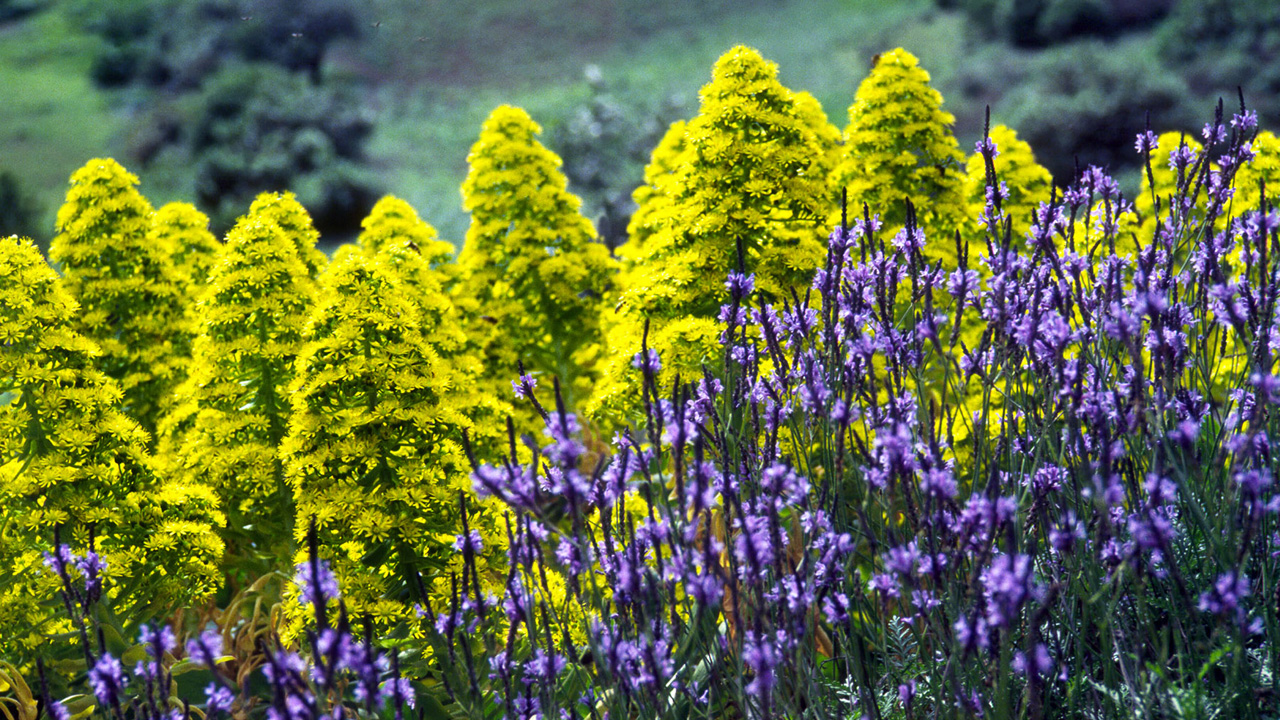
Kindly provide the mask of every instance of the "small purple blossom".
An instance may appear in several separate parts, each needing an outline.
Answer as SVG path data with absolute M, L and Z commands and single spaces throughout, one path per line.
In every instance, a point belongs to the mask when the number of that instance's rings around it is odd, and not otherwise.
M 103 653 L 97 660 L 94 666 L 88 673 L 88 679 L 91 689 L 101 705 L 111 707 L 121 703 L 121 694 L 127 683 L 127 678 L 119 660 L 109 653 Z
M 311 604 L 325 604 L 340 597 L 338 582 L 329 567 L 328 561 L 324 559 L 309 560 L 296 564 L 294 581 L 299 589 L 299 602 L 304 605 Z

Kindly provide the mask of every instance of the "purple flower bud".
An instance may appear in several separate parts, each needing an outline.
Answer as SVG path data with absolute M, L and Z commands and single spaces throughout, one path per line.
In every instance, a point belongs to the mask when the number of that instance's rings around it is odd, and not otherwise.
M 1053 672 L 1054 663 L 1045 644 L 1039 642 L 1029 654 L 1019 651 L 1015 654 L 1011 664 L 1014 671 L 1020 675 L 1038 677 L 1045 676 Z
M 186 652 L 191 662 L 212 668 L 216 663 L 217 659 L 223 655 L 223 637 L 217 630 L 205 630 L 199 637 L 188 640 L 186 644 Z
M 296 564 L 294 581 L 299 589 L 299 603 L 304 604 L 325 604 L 340 597 L 339 588 L 337 581 L 330 569 L 328 561 L 324 559 L 316 559 L 315 561 L 309 560 Z M 313 578 L 313 565 L 317 570 Z
M 1158 147 L 1158 138 L 1151 130 L 1145 130 L 1137 135 L 1135 143 L 1135 149 L 1138 154 L 1145 155 L 1155 151 Z
M 726 283 L 726 287 L 729 291 L 732 298 L 740 301 L 750 295 L 755 290 L 755 278 L 754 274 L 743 274 L 732 270 L 728 275 Z
M 632 362 L 632 366 L 637 369 L 650 372 L 655 374 L 661 370 L 662 366 L 659 355 L 656 349 L 652 348 L 648 348 L 647 353 L 643 351 L 635 355 Z
M 469 553 L 473 555 L 478 555 L 483 547 L 483 544 L 480 533 L 476 530 L 472 529 L 466 534 L 456 536 L 453 546 L 455 550 L 464 553 Z
M 1231 121 L 1231 126 L 1242 133 L 1246 134 L 1250 133 L 1258 127 L 1258 117 L 1256 111 L 1249 109 L 1242 113 L 1234 115 Z
M 985 618 L 989 626 L 999 628 L 1006 627 L 1015 621 L 1023 604 L 1031 598 L 1034 591 L 1030 556 L 1023 554 L 1012 555 L 1002 554 L 993 558 L 990 566 L 982 572 L 980 577 L 986 602 Z
M 513 388 L 514 394 L 517 399 L 527 399 L 533 397 L 533 390 L 537 384 L 537 380 L 532 374 L 525 374 L 516 379 L 511 382 Z
M 127 679 L 120 661 L 109 653 L 104 653 L 99 657 L 94 666 L 89 670 L 88 677 L 89 683 L 96 697 L 101 705 L 109 707 L 117 705 L 121 700 L 121 694 L 127 683 Z
M 745 687 L 748 694 L 760 698 L 767 698 L 776 681 L 775 670 L 780 661 L 780 648 L 785 645 L 785 633 L 780 630 L 777 634 L 779 642 L 763 633 L 752 631 L 747 632 L 744 640 L 743 653 L 744 664 L 753 676 L 752 681 Z
M 898 685 L 898 696 L 905 710 L 909 711 L 917 692 L 917 682 L 914 680 L 909 680 L 907 683 Z
M 205 711 L 207 716 L 212 716 L 222 712 L 228 712 L 234 701 L 234 695 L 230 689 L 213 682 L 208 685 L 205 689 L 206 701 Z
M 1199 610 L 1223 617 L 1232 616 L 1243 626 L 1246 615 L 1241 602 L 1251 594 L 1251 583 L 1246 575 L 1232 571 L 1220 575 L 1211 589 L 1203 593 L 1199 597 L 1197 606 Z

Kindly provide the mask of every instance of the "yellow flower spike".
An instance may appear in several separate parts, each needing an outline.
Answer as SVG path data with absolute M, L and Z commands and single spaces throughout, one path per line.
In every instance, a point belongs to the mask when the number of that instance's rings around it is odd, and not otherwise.
M 149 234 L 154 210 L 136 188 L 138 179 L 112 159 L 92 159 L 71 176 L 71 187 L 57 215 L 57 233 L 50 245 L 50 258 L 61 267 L 67 292 L 78 301 L 81 310 L 73 326 L 102 348 L 97 365 L 123 388 L 123 410 L 152 433 L 161 415 L 167 411 L 172 391 L 183 379 L 190 338 L 185 320 L 181 276 L 172 261 L 168 243 L 155 243 Z
M 645 317 L 651 321 L 649 344 L 663 357 L 662 384 L 667 385 L 678 372 L 686 381 L 702 376 L 702 365 L 717 366 L 720 351 L 717 315 L 724 299 L 726 274 L 737 266 L 737 247 L 743 245 L 747 273 L 754 273 L 763 297 L 772 300 L 788 297 L 791 288 L 804 288 L 825 257 L 826 220 L 835 208 L 824 171 L 834 134 L 814 99 L 797 95 L 777 81 L 777 67 L 752 49 L 738 45 L 721 57 L 713 68 L 712 81 L 702 88 L 700 114 L 685 124 L 682 138 L 670 131 L 656 151 L 646 175 L 650 190 L 637 193 L 640 237 L 619 250 L 627 261 L 617 306 L 604 312 L 609 326 L 604 374 L 587 410 L 594 418 L 616 423 L 626 422 L 639 408 L 639 373 L 630 364 L 639 349 Z
M 146 433 L 117 409 L 121 393 L 114 381 L 96 368 L 97 347 L 73 329 L 77 306 L 30 240 L 0 238 L 0 263 L 23 296 L 22 302 L 0 304 L 0 325 L 11 328 L 11 342 L 0 346 L 0 386 L 10 387 L 19 401 L 0 406 L 0 504 L 14 521 L 0 538 L 0 655 L 22 652 L 41 641 L 40 634 L 58 631 L 59 623 L 47 614 L 56 605 L 57 583 L 40 563 L 40 552 L 50 546 L 56 525 L 62 527 L 62 538 L 79 554 L 87 548 L 92 525 L 98 551 L 107 563 L 110 576 L 119 579 L 130 594 L 113 597 L 113 609 L 121 614 L 155 603 L 161 610 L 208 596 L 216 590 L 219 577 L 215 569 L 223 548 L 212 528 L 222 521 L 205 488 L 180 486 L 158 477 L 146 449 Z
M 455 294 L 473 341 L 481 348 L 487 389 L 495 397 L 510 397 L 511 381 L 518 377 L 517 362 L 522 360 L 527 372 L 542 375 L 549 390 L 551 378 L 559 376 L 567 403 L 572 408 L 592 390 L 596 368 L 589 361 L 602 340 L 598 314 L 605 299 L 612 291 L 617 264 L 598 240 L 593 225 L 580 213 L 581 199 L 568 192 L 560 158 L 535 139 L 542 129 L 521 109 L 504 105 L 493 110 L 468 156 L 469 173 L 462 187 L 463 205 L 471 214 L 471 223 L 458 262 L 462 278 Z M 523 431 L 536 431 L 540 425 L 524 402 L 516 407 L 517 427 Z
M 316 290 L 298 253 L 294 238 L 268 218 L 267 202 L 233 226 L 210 276 L 197 313 L 202 319 L 193 345 L 190 377 L 177 391 L 176 409 L 160 423 L 160 456 L 175 475 L 210 483 L 227 515 L 228 566 L 236 566 L 254 555 L 290 544 L 292 515 L 278 450 L 288 425 L 290 411 L 286 392 L 294 372 L 293 361 L 300 349 L 305 321 Z
M 372 259 L 362 253 L 345 253 L 322 274 L 320 295 L 306 327 L 305 345 L 297 361 L 297 375 L 289 390 L 294 412 L 281 451 L 296 510 L 295 537 L 303 539 L 311 517 L 316 517 L 319 543 L 341 584 L 348 609 L 355 614 L 369 612 L 383 624 L 414 621 L 412 602 L 403 594 L 410 581 L 402 576 L 406 566 L 424 574 L 428 586 L 443 566 L 460 573 L 461 556 L 450 547 L 461 528 L 458 488 L 470 488 L 470 465 L 461 445 L 462 432 L 468 431 L 483 441 L 499 427 L 491 418 L 476 428 L 469 419 L 483 402 L 470 375 L 461 375 L 432 344 L 436 329 L 425 324 L 418 303 L 439 304 L 444 295 L 437 285 L 423 284 L 406 293 L 405 280 L 390 260 L 398 252 L 414 252 L 401 243 L 387 245 Z M 486 558 L 499 558 L 506 539 L 496 507 L 471 497 L 469 523 L 481 533 Z M 307 608 L 290 604 L 287 611 L 294 632 L 307 620 Z

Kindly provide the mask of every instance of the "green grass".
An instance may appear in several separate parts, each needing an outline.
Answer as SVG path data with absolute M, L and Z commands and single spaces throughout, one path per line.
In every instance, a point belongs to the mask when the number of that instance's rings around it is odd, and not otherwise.
M 842 128 L 847 121 L 846 110 L 875 53 L 906 43 L 926 63 L 951 63 L 963 53 L 957 17 L 930 12 L 927 0 L 882 3 L 871 0 L 816 0 L 746 7 L 704 23 L 692 18 L 658 31 L 595 48 L 567 47 L 560 58 L 535 70 L 517 67 L 507 74 L 491 70 L 467 83 L 442 80 L 416 82 L 402 77 L 414 90 L 406 94 L 400 82 L 381 89 L 379 127 L 371 148 L 389 191 L 406 199 L 449 240 L 460 242 L 467 225 L 458 189 L 466 173 L 466 155 L 488 113 L 502 102 L 522 106 L 547 129 L 590 95 L 582 71 L 587 64 L 599 65 L 611 93 L 625 100 L 656 105 L 662 97 L 683 97 L 690 112 L 696 112 L 698 88 L 710 80 L 711 67 L 717 58 L 735 44 L 748 44 L 779 64 L 781 81 L 793 89 L 811 91 L 823 104 L 831 120 Z M 399 48 L 381 48 L 390 57 L 396 58 Z M 413 62 L 406 49 L 404 63 Z
M 4 100 L 0 112 L 0 168 L 16 172 L 27 192 L 36 196 L 46 217 L 42 224 L 52 236 L 54 216 L 71 173 L 91 158 L 112 152 L 115 138 L 126 124 L 121 116 L 110 109 L 108 96 L 95 88 L 87 75 L 94 39 L 75 33 L 59 11 L 38 13 L 27 20 L 0 27 L 0 87 L 4 87 Z
M 691 114 L 697 111 L 697 94 L 717 58 L 736 43 L 753 46 L 779 65 L 783 84 L 815 94 L 836 126 L 844 127 L 849 106 L 876 53 L 901 45 L 917 54 L 961 121 L 962 141 L 980 130 L 981 106 L 970 107 L 957 89 L 968 53 L 963 22 L 958 15 L 937 12 L 929 0 L 828 0 L 730 3 L 712 0 L 702 9 L 683 3 L 644 4 L 635 0 L 589 3 L 582 0 L 539 0 L 540 15 L 532 15 L 527 1 L 495 0 L 472 12 L 400 0 L 375 0 L 360 11 L 369 26 L 362 41 L 335 52 L 330 71 L 355 77 L 363 85 L 377 128 L 368 150 L 385 190 L 409 201 L 451 241 L 460 244 L 468 223 L 458 190 L 467 170 L 466 155 L 488 113 L 502 102 L 522 106 L 549 131 L 590 95 L 582 70 L 590 63 L 601 68 L 609 91 L 627 107 L 655 107 L 673 97 Z M 142 177 L 142 190 L 155 204 L 172 199 L 186 199 L 186 165 L 163 160 L 144 170 L 123 155 L 130 131 L 129 106 L 138 96 L 103 93 L 87 77 L 95 39 L 78 33 L 55 2 L 51 10 L 0 28 L 0 86 L 9 89 L 0 119 L 1 167 L 14 170 L 43 206 L 49 231 L 71 172 L 92 157 L 113 154 Z

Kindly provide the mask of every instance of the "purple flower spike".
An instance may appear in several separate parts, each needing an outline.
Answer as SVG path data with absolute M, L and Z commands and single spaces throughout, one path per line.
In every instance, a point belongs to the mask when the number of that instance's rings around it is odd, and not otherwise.
M 1138 154 L 1145 155 L 1155 151 L 1158 147 L 1158 138 L 1150 129 L 1138 134 L 1135 143 L 1135 149 Z
M 340 597 L 339 587 L 337 581 L 329 567 L 328 560 L 320 559 L 314 562 L 317 569 L 316 577 L 312 577 L 312 570 L 313 564 L 310 560 L 300 563 L 296 567 L 295 582 L 300 589 L 299 602 L 303 604 L 326 604 L 330 600 L 334 600 Z
M 206 630 L 199 637 L 188 640 L 186 644 L 186 652 L 191 661 L 209 667 L 213 667 L 218 657 L 223 655 L 223 642 L 222 635 L 215 630 Z
M 767 697 L 775 682 L 775 669 L 779 662 L 778 645 L 773 639 L 762 633 L 751 631 L 746 634 L 743 651 L 743 662 L 753 674 L 753 678 L 746 688 L 747 692 L 756 697 Z M 783 635 L 781 630 L 778 635 Z
M 537 384 L 536 378 L 530 374 L 523 374 L 517 379 L 512 381 L 512 385 L 515 397 L 518 399 L 527 399 L 532 397 L 533 390 Z
M 94 667 L 89 670 L 88 677 L 89 683 L 100 704 L 109 707 L 113 707 L 119 704 L 122 692 L 127 683 L 123 667 L 117 658 L 108 653 L 104 653 L 98 659 Z
M 234 701 L 234 695 L 229 688 L 221 686 L 216 683 L 211 683 L 205 688 L 206 700 L 206 704 L 205 711 L 207 716 L 212 716 L 218 713 L 229 711 Z
M 643 351 L 635 355 L 632 362 L 632 366 L 643 371 L 647 369 L 651 372 L 656 373 L 661 370 L 662 365 L 657 350 L 653 348 L 648 348 L 647 353 Z
M 726 283 L 726 287 L 729 291 L 732 298 L 740 301 L 750 295 L 755 290 L 755 278 L 754 274 L 747 274 L 731 271 L 728 275 Z

